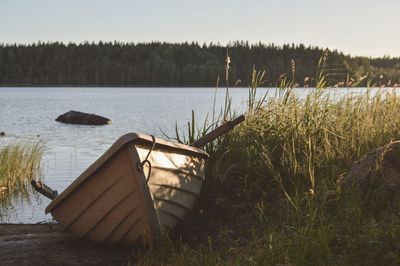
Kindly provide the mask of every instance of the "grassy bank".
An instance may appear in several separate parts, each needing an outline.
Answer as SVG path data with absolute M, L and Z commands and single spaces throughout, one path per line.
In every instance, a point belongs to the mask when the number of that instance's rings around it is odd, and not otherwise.
M 33 178 L 38 176 L 40 172 L 40 165 L 42 156 L 44 149 L 42 143 L 17 142 L 19 143 L 10 144 L 0 149 L 0 202 L 3 207 L 7 207 L 11 198 L 14 196 L 24 194 L 30 186 L 29 181 Z
M 295 97 L 288 86 L 281 89 L 281 93 L 260 104 L 254 99 L 254 93 L 250 89 L 249 104 L 246 121 L 225 139 L 206 147 L 211 156 L 201 197 L 194 212 L 161 247 L 145 255 L 143 264 L 186 265 L 207 265 L 211 264 L 232 265 L 398 265 L 400 261 L 400 233 L 399 200 L 395 194 L 383 202 L 369 194 L 354 190 L 341 192 L 340 181 L 353 163 L 368 152 L 400 138 L 400 98 L 392 91 L 381 92 L 375 95 L 369 92 L 364 95 L 347 97 L 333 100 L 321 87 L 302 100 Z

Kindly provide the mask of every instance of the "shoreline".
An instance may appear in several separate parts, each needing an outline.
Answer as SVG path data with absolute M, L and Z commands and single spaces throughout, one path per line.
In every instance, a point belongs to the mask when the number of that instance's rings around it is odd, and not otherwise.
M 43 85 L 21 84 L 17 85 L 0 85 L 0 89 L 5 88 L 117 88 L 138 89 L 147 88 L 151 89 L 160 88 L 167 89 L 171 88 L 180 89 L 194 89 L 198 88 L 213 89 L 225 90 L 226 88 L 225 86 L 221 86 L 217 87 L 213 86 L 140 86 L 118 85 L 59 85 Z M 369 87 L 362 86 L 358 87 L 327 87 L 323 89 L 339 89 L 337 90 L 344 89 L 399 89 L 400 87 L 377 87 L 379 86 Z M 252 89 L 248 86 L 237 86 L 235 87 L 227 87 L 231 90 L 240 89 Z M 256 89 L 280 89 L 277 87 L 270 86 L 268 87 L 259 87 Z M 293 87 L 293 89 L 316 89 L 316 87 Z
M 45 85 L 23 84 L 13 84 L 9 85 L 7 84 L 3 85 L 3 83 L 0 87 L 0 88 L 27 87 L 58 87 L 75 88 L 73 87 L 84 88 L 86 87 L 91 88 L 100 88 L 98 87 L 105 88 L 215 88 L 215 86 L 196 86 L 192 85 L 184 86 L 174 86 L 170 85 L 166 86 L 162 85 L 158 86 L 142 85 L 92 85 Z M 234 87 L 229 87 L 229 89 L 242 88 L 248 88 L 248 86 L 238 86 Z M 224 86 L 220 86 L 217 88 L 222 89 L 226 89 L 226 87 Z M 274 88 L 272 87 L 259 87 L 262 88 Z
M 132 258 L 131 254 L 133 249 L 129 246 L 113 246 L 99 245 L 84 241 L 66 232 L 56 223 L 46 223 L 44 224 L 0 224 L 0 261 L 1 265 L 122 265 L 129 263 Z

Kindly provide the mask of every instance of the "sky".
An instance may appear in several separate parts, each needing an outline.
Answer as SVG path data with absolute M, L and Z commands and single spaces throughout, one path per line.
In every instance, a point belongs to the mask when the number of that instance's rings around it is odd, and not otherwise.
M 153 41 L 180 42 L 219 43 L 225 45 L 230 41 L 243 40 L 252 43 L 260 42 L 281 45 L 287 43 L 314 45 L 324 48 L 336 49 L 347 54 L 372 57 L 385 56 L 400 57 L 400 0 L 336 0 L 332 1 L 316 0 L 198 0 L 149 0 L 143 1 L 129 0 L 0 0 L 0 43 L 14 43 L 25 44 L 41 41 L 77 42 L 92 41 L 148 42 Z

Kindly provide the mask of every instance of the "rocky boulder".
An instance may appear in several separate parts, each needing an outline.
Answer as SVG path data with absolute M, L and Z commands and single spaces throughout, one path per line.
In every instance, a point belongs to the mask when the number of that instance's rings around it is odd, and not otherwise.
M 388 144 L 369 153 L 362 157 L 359 161 L 355 162 L 348 173 L 342 181 L 342 189 L 345 190 L 351 187 L 355 186 L 364 190 L 378 190 L 385 193 L 391 193 L 394 191 L 400 190 L 400 141 L 396 141 Z
M 85 113 L 71 110 L 72 111 L 70 111 L 59 116 L 56 120 L 56 121 L 64 123 L 72 124 L 89 125 L 101 125 L 110 124 L 113 122 L 109 119 L 98 115 Z

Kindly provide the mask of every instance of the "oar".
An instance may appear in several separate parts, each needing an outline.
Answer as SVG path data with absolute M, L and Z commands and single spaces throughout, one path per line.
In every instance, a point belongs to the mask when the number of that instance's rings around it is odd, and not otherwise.
M 218 127 L 204 136 L 197 140 L 192 144 L 190 145 L 195 147 L 200 148 L 211 142 L 217 138 L 225 134 L 229 131 L 233 129 L 235 126 L 239 124 L 245 120 L 245 116 L 244 115 L 240 115 L 240 116 L 236 118 L 233 120 L 229 121 Z
M 49 187 L 40 181 L 33 180 L 32 179 L 31 184 L 34 188 L 36 191 L 49 198 L 49 199 L 53 199 L 58 196 L 58 192 L 54 190 L 53 190 Z

